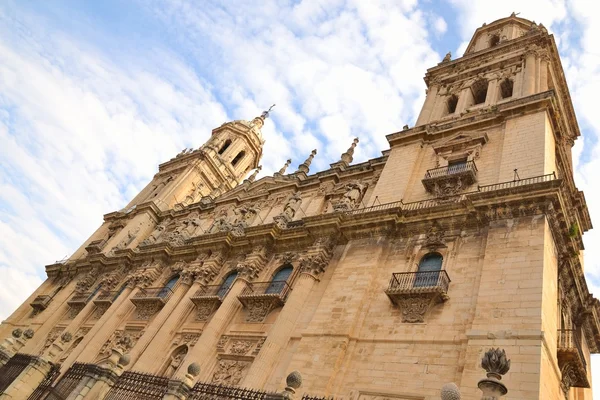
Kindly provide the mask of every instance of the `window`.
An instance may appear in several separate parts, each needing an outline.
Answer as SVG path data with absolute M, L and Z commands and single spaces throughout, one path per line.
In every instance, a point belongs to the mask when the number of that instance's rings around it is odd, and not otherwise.
M 113 299 L 113 301 L 117 299 L 125 289 L 127 287 L 127 283 L 126 283 L 122 285 L 116 294 Z
M 425 254 L 421 260 L 418 267 L 418 272 L 416 275 L 413 287 L 423 287 L 438 286 L 439 272 L 441 270 L 443 258 L 441 254 L 436 252 Z
M 266 294 L 273 293 L 281 293 L 285 286 L 288 279 L 291 275 L 293 271 L 293 267 L 291 265 L 287 265 L 282 268 L 276 273 L 271 281 L 271 284 L 267 288 L 265 292 Z
M 486 97 L 487 96 L 488 82 L 484 79 L 480 79 L 474 83 L 471 87 L 472 94 L 473 96 L 474 104 L 480 104 L 485 103 Z
M 232 143 L 230 139 L 227 139 L 218 152 L 218 154 L 222 155 L 227 149 L 231 144 Z
M 513 93 L 513 86 L 514 84 L 512 80 L 508 79 L 504 79 L 501 83 L 500 86 L 500 90 L 501 98 L 503 99 L 507 98 L 512 97 Z
M 232 272 L 232 273 L 228 275 L 217 293 L 218 298 L 223 298 L 227 293 L 231 287 L 233 283 L 237 277 L 237 272 Z
M 448 98 L 446 103 L 447 107 L 448 114 L 453 114 L 456 110 L 457 105 L 458 101 L 458 97 L 457 96 L 453 94 Z
M 163 289 L 159 292 L 158 297 L 163 298 L 161 297 L 166 297 L 173 288 L 178 281 L 179 279 L 179 275 L 175 275 L 169 280 Z
M 490 47 L 494 47 L 498 45 L 500 41 L 500 36 L 498 35 L 492 35 L 490 39 Z
M 466 168 L 467 160 L 468 159 L 464 158 L 463 159 L 453 160 L 448 162 L 448 174 L 451 174 L 461 172 L 465 170 Z
M 235 157 L 232 161 L 231 163 L 234 168 L 245 155 L 245 151 L 240 151 Z

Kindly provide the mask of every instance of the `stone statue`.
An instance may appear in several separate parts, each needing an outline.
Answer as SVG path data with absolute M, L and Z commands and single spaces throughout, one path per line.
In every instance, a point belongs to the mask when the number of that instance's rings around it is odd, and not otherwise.
M 165 230 L 171 221 L 171 220 L 172 219 L 168 218 L 158 224 L 153 231 L 146 239 L 141 242 L 142 245 L 147 245 L 155 243 L 160 236 Z
M 449 51 L 445 56 L 442 61 L 443 63 L 451 61 L 451 52 Z
M 347 190 L 343 197 L 342 201 L 354 208 L 359 205 L 361 200 L 364 193 L 365 185 L 358 182 L 354 182 L 346 185 Z
M 222 209 L 219 213 L 215 220 L 209 229 L 208 233 L 212 233 L 223 232 L 231 230 L 232 226 L 228 221 L 228 213 L 226 209 Z
M 302 197 L 301 199 L 300 193 L 296 192 L 290 197 L 284 207 L 283 214 L 291 221 L 294 217 L 302 202 Z

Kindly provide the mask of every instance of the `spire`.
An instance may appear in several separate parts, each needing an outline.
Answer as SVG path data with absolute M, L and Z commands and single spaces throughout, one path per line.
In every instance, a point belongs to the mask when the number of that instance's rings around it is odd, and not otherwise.
M 259 165 L 248 179 L 249 182 L 254 182 L 256 178 L 256 177 L 260 170 L 262 170 L 262 165 Z
M 284 174 L 291 163 L 293 161 L 290 159 L 288 159 L 284 165 L 276 174 L 281 175 L 283 175 Z
M 350 164 L 353 160 L 353 157 L 354 151 L 356 147 L 359 142 L 359 138 L 355 138 L 349 149 L 344 153 L 341 156 L 341 162 L 345 163 L 346 165 Z
M 251 123 L 251 126 L 261 129 L 264 124 L 265 121 L 269 116 L 270 111 L 275 107 L 275 103 L 267 110 L 262 112 L 261 115 L 254 118 Z
M 316 155 L 318 150 L 314 149 L 309 156 L 303 163 L 299 165 L 298 170 L 295 172 L 302 172 L 306 174 L 309 172 L 309 168 L 315 155 Z

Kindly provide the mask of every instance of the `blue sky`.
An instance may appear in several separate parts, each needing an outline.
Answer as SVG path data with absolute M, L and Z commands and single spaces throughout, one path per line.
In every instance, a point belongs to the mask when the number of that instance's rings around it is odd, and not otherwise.
M 596 93 L 600 93 L 600 19 L 591 0 L 544 0 L 488 2 L 460 0 L 415 0 L 366 2 L 361 0 L 230 2 L 179 0 L 143 0 L 57 1 L 3 1 L 0 5 L 0 238 L 0 319 L 6 317 L 45 277 L 43 266 L 72 253 L 101 223 L 103 214 L 122 208 L 151 178 L 159 165 L 186 147 L 199 147 L 209 137 L 211 129 L 231 119 L 250 119 L 275 102 L 277 106 L 263 130 L 266 140 L 261 174 L 272 174 L 290 157 L 294 167 L 303 161 L 314 147 L 320 149 L 311 169 L 320 170 L 337 160 L 355 136 L 360 138 L 354 161 L 377 157 L 388 146 L 384 136 L 414 122 L 424 99 L 425 87 L 422 79 L 426 69 L 437 64 L 448 50 L 460 57 L 475 28 L 516 11 L 523 17 L 543 23 L 555 35 L 583 135 L 574 148 L 577 184 L 585 193 L 594 223 L 600 216 L 600 189 L 593 179 L 600 166 Z M 600 250 L 591 245 L 600 237 L 592 231 L 586 235 L 586 273 L 593 292 L 600 293 Z

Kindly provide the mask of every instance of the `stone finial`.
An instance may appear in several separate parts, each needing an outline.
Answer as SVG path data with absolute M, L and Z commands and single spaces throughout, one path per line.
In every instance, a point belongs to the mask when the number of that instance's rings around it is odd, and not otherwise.
M 275 107 L 274 103 L 269 109 L 262 112 L 260 116 L 254 118 L 251 123 L 251 126 L 255 127 L 259 129 L 264 125 L 264 121 L 269 117 L 269 114 L 273 107 Z
M 500 381 L 502 376 L 508 372 L 510 368 L 510 360 L 507 358 L 504 350 L 491 348 L 483 355 L 481 366 L 487 373 L 487 377 L 478 382 L 478 387 L 483 393 L 482 399 L 498 399 L 508 393 L 508 390 L 504 384 Z
M 259 165 L 248 179 L 249 182 L 254 182 L 258 173 L 262 170 L 262 165 Z
M 302 378 L 301 374 L 297 371 L 293 371 L 287 376 L 286 381 L 286 386 L 290 388 L 296 390 L 301 387 L 303 381 Z
M 505 350 L 497 348 L 492 348 L 484 354 L 482 360 L 481 367 L 486 370 L 488 378 L 493 378 L 501 380 L 501 376 L 505 374 L 509 371 L 510 367 L 510 360 L 506 356 Z
M 20 328 L 17 328 L 12 331 L 12 336 L 15 338 L 20 338 L 23 332 Z
M 282 175 L 285 173 L 289 165 L 291 164 L 292 160 L 290 159 L 288 159 L 284 165 L 278 172 L 277 174 Z
M 344 153 L 341 156 L 341 161 L 347 164 L 349 164 L 353 161 L 353 157 L 354 151 L 356 147 L 359 142 L 359 138 L 355 138 L 349 149 Z
M 450 50 L 445 56 L 442 61 L 442 63 L 443 63 L 451 61 L 451 57 L 452 57 Z
M 118 365 L 125 367 L 125 366 L 129 365 L 131 359 L 130 354 L 126 353 L 120 356 L 118 360 Z
M 306 174 L 308 174 L 310 165 L 311 165 L 313 159 L 317 153 L 317 149 L 314 149 L 309 156 L 303 163 L 299 165 L 298 170 L 295 172 L 302 172 Z
M 198 363 L 194 362 L 190 364 L 187 369 L 187 373 L 193 377 L 195 377 L 199 375 L 200 371 L 200 366 Z
M 461 395 L 460 391 L 458 387 L 455 383 L 447 383 L 442 387 L 441 392 L 441 400 L 461 400 Z
M 34 334 L 34 333 L 33 329 L 29 328 L 23 332 L 23 336 L 27 339 L 29 339 L 33 338 Z

